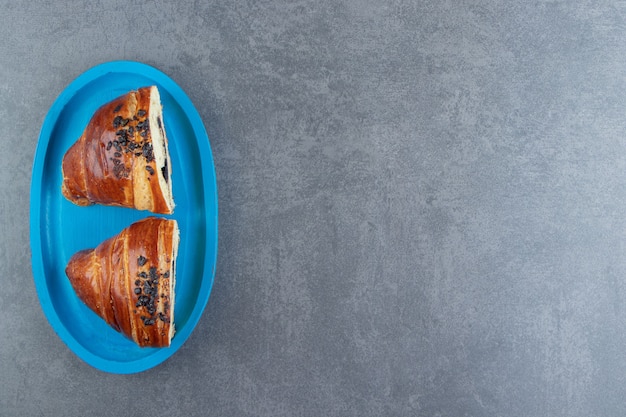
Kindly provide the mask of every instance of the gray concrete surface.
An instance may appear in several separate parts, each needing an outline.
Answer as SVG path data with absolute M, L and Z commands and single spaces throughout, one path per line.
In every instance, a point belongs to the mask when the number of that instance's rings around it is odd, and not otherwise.
M 222 2 L 150 1 L 41 2 L 0 0 L 0 207 L 3 235 L 0 245 L 0 416 L 108 416 L 139 415 L 192 416 L 621 416 L 626 414 L 626 11 L 624 1 L 375 1 L 371 0 Z M 213 294 L 197 329 L 179 352 L 157 368 L 132 376 L 103 374 L 78 360 L 53 332 L 39 306 L 30 265 L 28 204 L 31 169 L 40 125 L 54 99 L 76 76 L 98 63 L 119 59 L 140 60 L 165 71 L 188 92 L 206 124 L 216 161 L 220 210 L 219 258 Z

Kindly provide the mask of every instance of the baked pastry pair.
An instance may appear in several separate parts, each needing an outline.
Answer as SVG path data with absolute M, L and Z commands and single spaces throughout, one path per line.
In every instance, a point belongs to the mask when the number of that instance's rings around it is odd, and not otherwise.
M 132 91 L 105 104 L 96 111 L 79 139 L 72 145 L 63 158 L 62 166 L 63 176 L 62 193 L 70 201 L 80 206 L 99 204 L 126 207 L 161 214 L 172 214 L 174 207 L 171 179 L 171 166 L 159 92 L 155 85 Z M 179 240 L 179 229 L 176 221 L 157 217 L 150 217 L 133 224 L 100 244 L 96 248 L 79 251 L 70 258 L 65 271 L 78 297 L 112 327 L 141 346 L 160 347 L 170 346 L 174 331 L 175 265 Z

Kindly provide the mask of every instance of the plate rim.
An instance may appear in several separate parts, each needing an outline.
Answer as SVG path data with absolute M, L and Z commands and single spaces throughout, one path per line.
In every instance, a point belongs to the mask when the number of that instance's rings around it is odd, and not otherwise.
M 59 94 L 46 113 L 38 138 L 33 161 L 30 191 L 29 217 L 32 272 L 37 294 L 45 317 L 54 331 L 70 350 L 82 360 L 95 368 L 108 373 L 127 374 L 142 372 L 159 365 L 173 355 L 186 342 L 198 323 L 207 305 L 214 284 L 218 247 L 218 195 L 216 174 L 211 145 L 203 122 L 196 108 L 185 92 L 175 81 L 162 71 L 150 65 L 138 61 L 122 60 L 115 60 L 98 64 L 86 70 L 72 80 Z M 121 362 L 101 357 L 87 349 L 73 337 L 55 310 L 47 285 L 42 242 L 42 227 L 45 223 L 45 219 L 42 215 L 42 198 L 43 170 L 53 130 L 63 110 L 74 96 L 91 82 L 111 73 L 129 73 L 144 76 L 164 88 L 182 108 L 189 119 L 201 155 L 203 187 L 205 195 L 203 199 L 206 223 L 204 233 L 206 241 L 214 240 L 214 248 L 205 247 L 202 281 L 199 287 L 198 295 L 184 328 L 178 329 L 170 347 L 166 348 L 154 349 L 154 353 L 131 361 Z M 207 199 L 207 181 L 213 188 L 213 195 Z M 214 204 L 207 205 L 212 199 Z

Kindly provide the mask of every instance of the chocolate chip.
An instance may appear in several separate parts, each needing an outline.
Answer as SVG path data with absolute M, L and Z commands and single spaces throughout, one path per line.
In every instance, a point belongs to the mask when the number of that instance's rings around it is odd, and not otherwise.
M 137 112 L 137 115 L 141 117 L 145 116 L 146 112 L 145 110 L 141 109 Z
M 145 169 L 151 174 L 149 175 L 154 175 L 154 169 L 152 167 L 148 166 L 145 167 Z
M 140 255 L 137 259 L 138 266 L 144 266 L 147 261 L 147 260 L 144 256 Z
M 169 278 L 170 274 L 169 271 L 165 271 L 167 272 L 163 273 L 163 277 L 165 278 Z
M 142 291 L 141 288 L 138 287 L 134 289 L 134 293 L 137 294 L 141 294 Z
M 166 159 L 165 164 L 161 169 L 162 174 L 166 183 L 168 182 L 169 178 L 169 172 L 167 168 L 167 161 Z
M 147 161 L 150 162 L 154 159 L 152 144 L 150 143 L 145 143 L 142 148 L 142 152 Z
M 113 127 L 117 129 L 121 124 L 123 118 L 120 116 L 116 116 L 113 121 Z
M 163 313 L 159 312 L 158 315 L 157 315 L 160 320 L 165 323 L 170 323 L 170 322 L 169 318 L 165 315 Z
M 107 143 L 106 150 L 108 151 L 110 150 L 113 144 L 112 141 L 110 141 Z
M 113 159 L 114 165 L 113 169 L 114 175 L 118 178 L 127 178 L 129 174 L 129 171 L 119 160 L 115 159 L 114 161 Z
M 113 111 L 115 113 L 119 112 L 122 106 L 122 104 L 120 104 L 116 106 Z

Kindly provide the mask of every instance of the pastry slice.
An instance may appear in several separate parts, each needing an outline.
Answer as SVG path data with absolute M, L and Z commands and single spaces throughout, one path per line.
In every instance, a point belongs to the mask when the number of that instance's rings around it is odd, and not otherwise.
M 174 333 L 175 268 L 179 239 L 179 229 L 176 221 L 160 218 L 150 217 L 137 222 L 126 228 L 117 235 L 104 241 L 95 248 L 79 251 L 70 258 L 65 271 L 76 293 L 81 300 L 112 327 L 142 347 L 169 347 Z
M 70 201 L 80 206 L 95 204 L 121 206 L 163 214 L 171 214 L 174 209 L 171 179 L 171 163 L 168 148 L 168 142 L 164 126 L 159 92 L 156 86 L 151 86 L 132 91 L 105 104 L 96 111 L 81 136 L 64 155 L 62 166 L 63 179 L 62 193 Z

